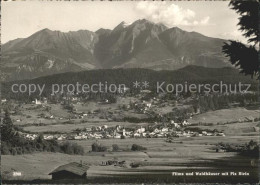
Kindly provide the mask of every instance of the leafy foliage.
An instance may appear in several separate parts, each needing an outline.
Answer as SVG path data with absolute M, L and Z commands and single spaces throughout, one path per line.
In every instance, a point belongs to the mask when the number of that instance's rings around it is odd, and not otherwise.
M 1 139 L 2 141 L 6 141 L 11 137 L 13 136 L 14 132 L 13 128 L 13 124 L 8 111 L 6 110 L 4 119 L 3 120 L 1 128 Z
M 114 144 L 112 145 L 113 151 L 118 151 L 119 150 L 119 146 L 116 144 Z
M 259 27 L 258 29 L 259 23 L 259 1 L 257 0 L 250 0 L 244 1 L 238 0 L 240 1 L 235 0 L 231 0 L 229 6 L 231 6 L 231 9 L 235 10 L 240 16 L 238 26 L 240 26 L 240 30 L 245 32 L 243 35 L 247 38 L 249 38 L 248 42 L 250 43 L 251 42 L 255 43 L 259 42 Z
M 226 43 L 224 44 L 223 48 L 223 52 L 224 52 L 226 56 L 230 58 L 230 62 L 235 66 L 240 68 L 241 70 L 240 72 L 245 74 L 246 75 L 251 75 L 251 77 L 258 75 L 259 70 L 258 51 L 252 46 L 250 46 L 248 47 L 241 43 L 236 41 L 230 41 L 230 44 Z
M 226 56 L 230 58 L 230 63 L 240 68 L 242 73 L 246 75 L 251 75 L 252 79 L 254 75 L 259 77 L 259 68 L 258 55 L 258 51 L 255 46 L 259 43 L 259 7 L 260 9 L 259 3 L 260 2 L 256 0 L 244 1 L 231 0 L 229 6 L 234 10 L 240 15 L 238 26 L 240 27 L 239 30 L 244 31 L 243 35 L 248 39 L 248 43 L 252 43 L 252 46 L 247 46 L 239 42 L 230 40 L 230 43 L 224 43 L 222 50 Z

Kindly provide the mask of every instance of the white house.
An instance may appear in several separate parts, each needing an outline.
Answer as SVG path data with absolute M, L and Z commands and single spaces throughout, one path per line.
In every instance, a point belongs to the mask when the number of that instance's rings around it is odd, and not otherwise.
M 221 132 L 222 133 L 218 133 L 217 136 L 221 136 L 225 137 L 225 134 Z
M 66 137 L 62 135 L 58 137 L 57 140 L 61 141 L 62 140 L 66 139 Z
M 177 123 L 173 123 L 173 127 L 178 128 L 180 128 L 180 125 Z
M 116 128 L 117 131 L 120 131 L 121 130 L 121 126 L 119 125 L 117 125 Z
M 47 140 L 52 140 L 54 138 L 53 135 L 44 135 L 44 139 Z
M 86 128 L 85 128 L 87 132 L 93 131 L 92 130 L 92 129 L 88 127 Z
M 141 133 L 145 132 L 145 128 L 142 127 L 136 130 L 137 133 Z
M 166 127 L 164 128 L 162 128 L 162 132 L 168 132 L 170 130 Z
M 115 133 L 113 137 L 117 139 L 120 139 L 121 137 L 121 135 L 117 133 Z
M 102 127 L 101 126 L 98 126 L 97 125 L 96 130 L 101 131 L 102 129 Z
M 148 103 L 145 105 L 149 108 L 151 108 L 152 103 L 151 105 L 151 103 Z
M 182 124 L 183 126 L 190 125 L 190 123 L 185 120 Z
M 119 93 L 125 93 L 130 90 L 129 88 L 124 86 L 125 87 L 119 87 L 118 90 Z
M 39 100 L 35 99 L 35 104 L 37 105 L 41 105 L 43 103 Z

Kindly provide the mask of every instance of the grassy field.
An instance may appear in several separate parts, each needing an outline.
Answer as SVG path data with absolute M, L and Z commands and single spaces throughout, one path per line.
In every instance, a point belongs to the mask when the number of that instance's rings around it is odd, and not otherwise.
M 213 130 L 216 129 L 220 131 L 223 131 L 226 135 L 233 136 L 247 135 L 251 135 L 251 134 L 255 135 L 259 134 L 259 127 L 256 126 L 260 123 L 256 122 L 243 122 L 241 123 L 234 123 L 222 125 L 218 125 L 204 126 L 189 126 L 189 128 L 198 127 L 201 129 L 209 129 Z
M 200 123 L 198 122 L 205 123 L 211 123 L 215 124 L 220 123 L 224 123 L 234 121 L 242 122 L 248 118 L 259 118 L 260 116 L 260 110 L 248 110 L 244 108 L 233 108 L 229 109 L 224 109 L 213 111 L 211 111 L 197 115 L 196 115 L 191 119 L 187 120 L 191 123 Z
M 23 128 L 25 131 L 41 133 L 39 132 L 55 132 L 66 133 L 70 133 L 75 130 L 78 129 L 90 128 L 93 126 L 101 126 L 106 125 L 109 127 L 113 127 L 117 125 L 129 127 L 144 126 L 148 124 L 149 123 L 138 123 L 120 122 L 112 122 L 114 121 L 108 122 L 102 121 L 92 122 L 91 120 L 81 124 L 79 120 L 73 120 L 71 121 L 75 124 L 61 124 L 63 123 L 58 124 L 42 126 L 27 126 Z
M 258 122 L 245 122 L 244 120 L 259 117 L 260 110 L 248 110 L 244 108 L 234 108 L 212 111 L 194 116 L 188 121 L 191 123 L 213 123 L 213 126 L 189 126 L 190 128 L 197 127 L 204 129 L 216 129 L 220 131 L 223 130 L 227 137 L 214 136 L 186 137 L 174 138 L 172 143 L 167 143 L 164 138 L 143 138 L 111 139 L 102 139 L 97 141 L 107 147 L 110 151 L 96 153 L 90 152 L 91 146 L 96 140 L 91 140 L 71 141 L 83 146 L 86 154 L 82 156 L 70 155 L 59 153 L 39 153 L 11 156 L 13 155 L 1 155 L 1 161 L 2 179 L 30 180 L 37 179 L 51 179 L 50 172 L 59 166 L 74 161 L 78 162 L 82 161 L 87 163 L 91 166 L 88 172 L 88 178 L 117 176 L 132 177 L 134 175 L 146 177 L 145 175 L 150 175 L 154 176 L 165 175 L 169 176 L 172 171 L 191 170 L 240 170 L 251 171 L 256 169 L 251 167 L 251 158 L 236 159 L 236 153 L 216 152 L 215 147 L 220 142 L 226 143 L 241 144 L 249 142 L 250 140 L 259 141 L 259 131 Z M 12 119 L 23 119 L 19 122 L 15 122 L 16 125 L 26 125 L 23 130 L 34 132 L 71 132 L 76 129 L 102 125 L 115 126 L 117 125 L 134 127 L 138 125 L 145 125 L 148 123 L 107 122 L 107 119 L 100 119 L 99 117 L 89 118 L 83 123 L 79 119 L 71 121 L 75 124 L 64 124 L 66 120 L 60 120 L 56 119 L 50 120 L 37 118 L 38 114 L 43 113 L 47 114 L 44 108 L 37 108 L 31 105 L 24 105 L 22 114 L 13 116 Z M 90 102 L 88 105 L 76 104 L 77 111 L 93 111 L 97 109 L 106 109 L 119 112 L 117 104 L 107 105 L 102 105 Z M 101 162 L 114 159 L 123 160 L 127 161 L 127 164 L 133 163 L 141 165 L 137 168 L 108 166 L 100 166 Z M 65 117 L 70 115 L 59 105 L 53 105 L 49 113 L 57 117 Z M 148 150 L 141 152 L 134 152 L 130 150 L 133 144 L 143 145 Z M 13 170 L 22 171 L 22 177 L 11 177 L 7 174 Z M 110 152 L 112 148 L 112 144 L 117 144 L 121 150 L 118 152 Z M 48 124 L 44 126 L 32 126 L 36 121 Z M 119 101 L 123 104 L 128 104 L 130 99 L 121 98 Z M 221 124 L 232 121 L 238 121 L 237 123 Z M 132 112 L 131 116 L 143 116 Z M 123 111 L 121 114 L 128 113 Z M 30 114 L 31 118 L 27 118 Z
M 192 125 L 187 128 L 192 128 L 197 127 L 201 129 L 208 129 L 212 130 L 216 129 L 225 133 L 225 135 L 229 136 L 240 137 L 241 139 L 244 138 L 239 136 L 257 136 L 259 133 L 259 122 L 257 121 L 252 121 L 248 122 L 248 119 L 256 118 L 260 118 L 260 111 L 258 110 L 248 110 L 244 108 L 233 108 L 231 109 L 226 109 L 214 111 L 207 112 L 202 114 L 196 115 L 191 119 L 189 119 L 189 122 L 193 124 L 200 123 L 212 123 L 213 125 L 206 126 L 204 125 L 196 125 L 194 126 Z M 236 122 L 234 123 L 229 123 L 231 122 Z
M 257 135 L 251 135 L 249 136 L 228 136 L 224 137 L 214 136 L 190 137 L 189 138 L 183 137 L 179 138 L 175 138 L 172 143 L 167 143 L 164 138 L 136 138 L 138 139 L 133 138 L 123 139 L 107 139 L 97 140 L 97 141 L 108 148 L 115 144 L 116 144 L 121 148 L 125 150 L 131 148 L 132 144 L 136 144 L 144 146 L 148 148 L 147 153 L 152 152 L 165 153 L 169 152 L 171 157 L 176 157 L 181 158 L 179 157 L 189 156 L 193 158 L 199 158 L 205 155 L 205 159 L 213 156 L 214 159 L 216 154 L 208 155 L 209 150 L 211 151 L 213 146 L 219 142 L 239 144 L 249 142 L 250 140 L 254 140 L 258 141 L 260 137 Z M 96 141 L 96 140 L 89 140 L 73 141 L 84 147 L 85 151 L 90 151 L 92 143 Z
M 75 161 L 79 162 L 81 160 L 88 163 L 92 165 L 89 171 L 89 175 L 97 175 L 97 171 L 101 168 L 94 166 L 99 164 L 103 161 L 110 160 L 116 157 L 120 160 L 126 160 L 129 162 L 144 162 L 151 166 L 158 166 L 159 169 L 166 164 L 173 169 L 177 163 L 187 163 L 195 160 L 191 160 L 191 152 L 188 156 L 185 148 L 180 148 L 178 152 L 172 151 L 168 151 L 164 154 L 164 158 L 161 158 L 161 153 L 151 152 L 151 156 L 149 157 L 150 153 L 146 154 L 142 152 L 112 152 L 104 154 L 105 153 L 90 153 L 83 156 L 73 156 L 64 154 L 54 153 L 41 153 L 29 155 L 13 156 L 2 156 L 2 172 L 11 171 L 12 168 L 18 171 L 21 171 L 23 175 L 22 180 L 29 180 L 41 178 L 42 179 L 47 179 L 51 177 L 48 174 L 57 167 L 65 163 Z M 179 151 L 186 155 L 182 156 L 179 160 Z M 102 171 L 101 174 L 105 171 L 104 166 Z M 176 155 L 175 159 L 172 155 Z
M 23 104 L 25 105 L 21 105 L 17 114 L 11 116 L 15 125 L 30 125 L 43 123 L 46 124 L 54 124 L 61 123 L 68 119 L 68 118 L 72 115 L 66 111 L 61 105 L 55 104 L 49 104 L 46 106 L 37 105 L 31 104 Z M 53 115 L 56 118 L 54 119 L 48 119 L 40 117 L 41 113 L 42 114 L 45 116 L 49 117 Z M 65 120 L 60 120 L 57 118 L 62 118 Z M 46 111 L 48 106 L 50 110 Z
M 68 155 L 59 153 L 37 153 L 33 154 L 12 156 L 13 155 L 2 155 L 2 174 L 4 174 L 12 169 L 22 172 L 23 176 L 19 178 L 23 180 L 42 179 L 48 179 L 51 177 L 47 174 L 59 166 L 74 161 L 78 162 L 81 160 L 87 163 L 91 166 L 88 172 L 88 177 L 102 176 L 106 176 L 107 173 L 115 174 L 119 173 L 129 173 L 134 170 L 128 168 L 112 167 L 107 168 L 113 168 L 113 170 L 98 166 L 102 161 L 113 160 L 111 159 L 125 160 L 129 163 L 137 163 L 141 165 L 137 170 L 141 173 L 146 173 L 148 169 L 151 170 L 163 172 L 164 170 L 197 169 L 210 168 L 207 164 L 215 160 L 219 160 L 235 156 L 235 153 L 216 153 L 214 149 L 214 144 L 221 142 L 243 143 L 247 142 L 251 139 L 258 140 L 259 136 L 250 136 L 240 137 L 236 136 L 224 137 L 213 137 L 183 138 L 179 138 L 174 141 L 174 143 L 167 143 L 162 139 L 118 139 L 98 140 L 101 144 L 109 148 L 113 144 L 117 144 L 120 148 L 125 150 L 121 152 L 107 152 L 95 153 L 87 152 L 91 150 L 91 144 L 96 140 L 74 141 L 76 142 L 84 147 L 86 154 L 83 156 Z M 132 144 L 139 144 L 148 148 L 148 150 L 143 152 L 134 152 L 127 150 L 130 149 Z M 236 165 L 244 165 L 243 163 L 238 161 Z M 248 160 L 245 164 L 249 166 L 250 162 Z M 225 166 L 225 162 L 221 164 Z
M 64 128 L 69 126 L 64 124 L 69 121 L 74 123 L 78 125 L 78 128 L 83 128 L 87 126 L 100 126 L 104 124 L 114 126 L 119 124 L 124 125 L 128 125 L 128 123 L 122 123 L 120 122 L 117 124 L 113 122 L 108 122 L 104 115 L 112 114 L 113 117 L 121 119 L 125 117 L 148 118 L 147 114 L 142 114 L 136 113 L 132 110 L 126 111 L 121 109 L 120 106 L 125 105 L 129 105 L 129 101 L 136 101 L 136 98 L 125 97 L 118 97 L 117 103 L 111 104 L 103 104 L 95 102 L 90 101 L 86 103 L 82 103 L 74 104 L 74 111 L 77 113 L 81 113 L 83 112 L 88 114 L 88 116 L 81 118 L 75 118 L 76 114 L 70 112 L 63 107 L 63 105 L 57 104 L 45 104 L 41 105 L 29 104 L 15 105 L 18 107 L 16 113 L 12 114 L 11 116 L 14 124 L 20 126 L 25 127 L 29 127 L 24 130 L 33 131 L 45 132 L 52 131 L 69 132 L 77 128 L 70 124 L 71 128 Z M 96 111 L 99 113 L 92 113 Z M 54 117 L 50 119 L 51 115 Z

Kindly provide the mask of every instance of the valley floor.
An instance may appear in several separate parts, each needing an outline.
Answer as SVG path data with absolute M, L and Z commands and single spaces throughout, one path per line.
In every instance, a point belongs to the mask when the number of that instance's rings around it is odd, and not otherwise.
M 148 151 L 142 152 L 125 151 L 119 152 L 88 152 L 84 155 L 70 155 L 58 153 L 38 153 L 23 155 L 11 156 L 13 155 L 2 155 L 2 175 L 3 179 L 29 181 L 37 179 L 47 180 L 52 178 L 48 174 L 60 165 L 67 163 L 76 161 L 77 162 L 84 161 L 90 165 L 87 175 L 89 180 L 115 177 L 128 178 L 131 176 L 140 176 L 139 179 L 147 175 L 155 175 L 160 179 L 162 174 L 168 178 L 172 178 L 171 172 L 179 172 L 183 171 L 188 172 L 208 171 L 217 172 L 222 172 L 226 171 L 230 172 L 239 170 L 252 173 L 250 175 L 255 175 L 257 168 L 251 165 L 253 159 L 247 158 L 243 158 L 237 159 L 236 153 L 228 152 L 219 153 L 215 152 L 215 146 L 218 142 L 233 143 L 243 143 L 248 142 L 252 139 L 255 140 L 259 140 L 259 136 L 236 136 L 216 137 L 176 138 L 173 143 L 166 143 L 164 138 L 134 139 L 117 139 L 99 140 L 105 146 L 110 146 L 116 143 L 120 147 L 124 148 L 134 144 L 141 144 L 147 147 Z M 138 168 L 111 166 L 101 166 L 102 161 L 112 160 L 116 158 L 119 160 L 125 160 L 128 164 L 133 162 L 140 165 Z M 77 141 L 77 143 L 83 146 L 85 151 L 89 151 L 94 140 L 85 140 L 83 141 Z M 10 177 L 7 172 L 12 170 L 19 171 L 23 174 L 21 177 Z

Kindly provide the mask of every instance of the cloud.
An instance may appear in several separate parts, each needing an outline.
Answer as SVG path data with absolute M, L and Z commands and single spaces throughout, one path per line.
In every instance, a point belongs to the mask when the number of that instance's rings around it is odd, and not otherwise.
M 225 39 L 227 39 L 239 41 L 246 43 L 247 41 L 247 39 L 243 36 L 241 31 L 237 30 L 233 30 L 235 31 L 227 32 L 219 34 L 220 36 L 221 37 Z
M 137 4 L 135 8 L 141 14 L 147 19 L 156 23 L 162 23 L 168 26 L 175 26 L 180 25 L 189 26 L 204 25 L 208 25 L 209 23 L 210 18 L 209 16 L 205 17 L 200 20 L 196 20 L 196 14 L 193 10 L 187 9 L 185 9 L 173 3 L 169 4 L 165 2 L 154 2 L 142 1 L 138 3 Z
M 238 37 L 242 36 L 242 33 L 240 31 L 236 30 L 235 30 L 231 32 L 228 32 L 222 33 L 222 36 L 234 37 Z
M 210 17 L 208 16 L 206 17 L 205 17 L 199 22 L 203 25 L 207 25 L 209 23 Z

